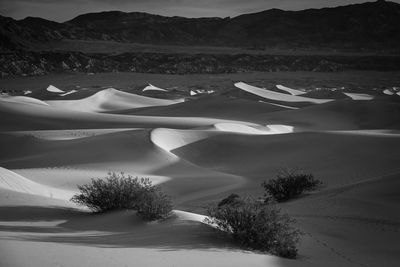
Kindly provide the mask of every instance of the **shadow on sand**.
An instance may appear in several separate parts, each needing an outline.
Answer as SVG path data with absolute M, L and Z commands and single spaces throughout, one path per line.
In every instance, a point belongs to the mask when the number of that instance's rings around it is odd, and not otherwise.
M 144 248 L 154 248 L 162 250 L 197 249 L 227 249 L 234 250 L 241 249 L 226 236 L 199 222 L 182 220 L 174 216 L 164 221 L 147 223 L 138 218 L 133 211 L 120 211 L 103 214 L 94 214 L 74 209 L 55 207 L 22 206 L 20 207 L 0 207 L 0 238 L 29 241 L 65 243 L 101 247 Z

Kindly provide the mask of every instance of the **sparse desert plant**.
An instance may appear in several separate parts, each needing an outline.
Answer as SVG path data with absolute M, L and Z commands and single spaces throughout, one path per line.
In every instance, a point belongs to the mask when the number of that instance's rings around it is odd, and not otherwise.
M 136 207 L 138 216 L 142 217 L 143 219 L 151 221 L 155 220 L 164 219 L 170 216 L 173 207 L 172 202 L 170 197 L 164 193 L 158 188 L 153 187 L 151 190 L 145 193 L 138 203 Z
M 208 218 L 206 222 L 217 226 L 217 228 L 226 232 L 242 245 L 251 248 L 271 253 L 282 257 L 293 258 L 297 257 L 297 250 L 296 246 L 300 239 L 301 232 L 291 226 L 294 221 L 286 214 L 282 214 L 279 208 L 273 204 L 265 204 L 251 198 L 243 199 L 238 199 L 235 197 L 236 200 L 230 204 L 217 205 L 208 209 Z
M 94 212 L 106 212 L 112 210 L 126 209 L 137 210 L 139 216 L 146 220 L 153 220 L 167 217 L 172 209 L 172 203 L 170 198 L 162 192 L 160 188 L 154 186 L 148 178 L 134 178 L 131 176 L 127 176 L 123 173 L 108 173 L 108 176 L 103 179 L 94 179 L 88 184 L 78 186 L 80 193 L 73 196 L 70 200 L 79 205 L 86 206 Z
M 239 195 L 232 193 L 227 197 L 223 199 L 218 203 L 218 207 L 221 207 L 227 205 L 233 206 L 242 204 L 243 202 Z
M 276 179 L 272 179 L 268 181 L 263 181 L 262 186 L 266 192 L 265 197 L 265 201 L 268 202 L 271 200 L 271 195 L 277 202 L 282 202 L 299 196 L 305 192 L 313 191 L 323 184 L 320 180 L 314 178 L 313 174 L 308 174 L 301 171 L 295 171 L 288 169 L 284 169 L 279 172 Z

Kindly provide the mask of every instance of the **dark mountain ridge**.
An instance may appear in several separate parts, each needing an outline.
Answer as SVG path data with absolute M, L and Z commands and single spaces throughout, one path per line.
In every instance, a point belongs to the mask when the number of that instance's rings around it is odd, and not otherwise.
M 107 40 L 121 42 L 158 44 L 227 46 L 250 47 L 272 47 L 295 48 L 302 47 L 319 48 L 323 47 L 332 48 L 347 48 L 360 49 L 365 48 L 378 49 L 393 49 L 400 45 L 400 4 L 387 1 L 377 1 L 332 8 L 314 9 L 309 9 L 301 11 L 285 11 L 277 9 L 273 9 L 255 13 L 242 15 L 232 18 L 198 18 L 168 17 L 139 12 L 128 13 L 119 11 L 113 11 L 84 14 L 64 23 L 58 23 L 39 18 L 30 17 L 20 20 L 0 16 L 0 47 L 10 50 L 20 49 L 29 50 L 30 43 L 51 41 L 65 39 L 88 40 Z
M 400 4 L 381 0 L 376 2 L 370 2 L 333 8 L 311 9 L 300 11 L 286 11 L 275 9 L 229 18 L 198 18 L 168 17 L 139 12 L 128 13 L 117 11 L 84 14 L 63 23 L 30 17 L 20 20 L 0 16 L 0 76 L 15 75 L 41 75 L 57 72 L 133 72 L 178 74 L 201 73 L 229 73 L 255 71 L 321 71 L 326 72 L 352 70 L 366 70 L 395 71 L 400 70 Z M 96 52 L 94 47 L 100 48 L 100 52 Z M 300 51 L 308 51 L 304 55 Z

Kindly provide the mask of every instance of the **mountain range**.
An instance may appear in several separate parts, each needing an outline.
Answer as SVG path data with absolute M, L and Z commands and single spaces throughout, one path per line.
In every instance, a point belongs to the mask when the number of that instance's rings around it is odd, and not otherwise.
M 301 11 L 286 11 L 275 9 L 229 18 L 198 18 L 168 17 L 136 12 L 127 13 L 119 11 L 113 11 L 84 14 L 63 23 L 54 22 L 40 18 L 28 17 L 21 20 L 0 16 L 0 46 L 3 51 L 30 50 L 33 45 L 62 40 L 116 41 L 114 42 L 153 44 L 162 45 L 254 47 L 305 48 L 371 49 L 382 50 L 400 48 L 400 4 L 382 0 L 377 1 L 331 8 L 315 9 L 309 9 Z

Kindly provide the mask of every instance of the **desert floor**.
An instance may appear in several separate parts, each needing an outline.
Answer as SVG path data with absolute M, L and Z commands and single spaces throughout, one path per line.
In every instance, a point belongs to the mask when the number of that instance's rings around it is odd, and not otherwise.
M 52 75 L 40 77 L 8 78 L 0 81 L 0 88 L 3 93 L 0 97 L 0 267 L 22 266 L 182 266 L 399 266 L 400 260 L 400 88 L 400 73 L 352 72 L 335 74 L 317 73 L 263 73 L 181 76 L 121 73 L 84 75 Z M 296 225 L 303 233 L 298 259 L 290 260 L 242 248 L 218 231 L 202 223 L 206 207 L 231 193 L 263 195 L 261 183 L 275 176 L 281 168 L 302 168 L 324 182 L 324 186 L 317 191 L 280 205 L 281 209 L 296 219 Z M 164 221 L 144 223 L 131 212 L 125 211 L 96 215 L 68 200 L 77 192 L 77 185 L 89 182 L 91 178 L 104 178 L 109 171 L 122 172 L 136 177 L 148 177 L 172 196 L 175 206 L 174 216 Z M 166 90 L 142 90 L 149 83 Z

